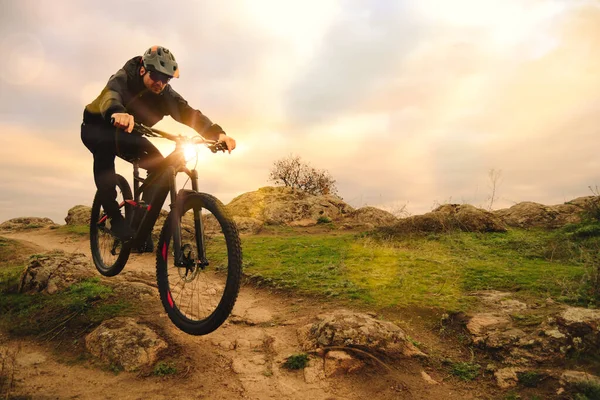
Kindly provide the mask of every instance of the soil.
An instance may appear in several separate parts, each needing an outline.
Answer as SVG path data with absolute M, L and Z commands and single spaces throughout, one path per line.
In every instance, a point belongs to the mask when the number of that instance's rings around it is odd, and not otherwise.
M 429 360 L 406 359 L 398 361 L 385 360 L 388 369 L 375 362 L 359 372 L 326 378 L 305 376 L 308 371 L 284 369 L 282 365 L 289 355 L 300 353 L 296 333 L 298 328 L 314 321 L 314 315 L 350 305 L 286 292 L 277 292 L 250 284 L 243 285 L 232 315 L 221 328 L 209 335 L 196 337 L 185 334 L 172 325 L 162 308 L 156 288 L 154 254 L 132 254 L 124 272 L 110 280 L 141 283 L 152 287 L 157 295 L 145 303 L 139 316 L 142 321 L 157 328 L 170 345 L 164 360 L 177 366 L 177 373 L 156 377 L 151 371 L 117 372 L 86 354 L 83 346 L 56 340 L 44 342 L 29 338 L 9 337 L 0 333 L 0 346 L 16 353 L 15 386 L 11 391 L 11 398 L 53 399 L 291 399 L 331 400 L 336 399 L 491 399 L 504 398 L 505 393 L 499 390 L 489 377 L 470 382 L 463 382 L 449 375 L 442 363 Z M 430 310 L 411 309 L 392 312 L 385 316 L 397 323 L 421 343 L 421 348 L 439 360 L 447 357 L 459 361 L 468 361 L 469 350 L 458 342 L 442 338 L 435 332 L 435 317 Z M 19 240 L 30 249 L 61 249 L 67 252 L 80 252 L 89 256 L 88 237 L 65 235 L 49 228 L 43 228 L 35 231 L 3 233 L 5 237 Z M 321 357 L 313 357 L 311 363 L 323 362 Z

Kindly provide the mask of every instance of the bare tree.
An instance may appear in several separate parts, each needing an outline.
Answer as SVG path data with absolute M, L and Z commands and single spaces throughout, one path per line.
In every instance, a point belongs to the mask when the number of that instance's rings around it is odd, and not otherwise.
M 488 171 L 488 176 L 490 183 L 490 187 L 491 193 L 488 199 L 489 203 L 488 207 L 488 211 L 491 211 L 494 203 L 497 199 L 497 190 L 500 184 L 502 174 L 502 170 L 497 170 L 493 168 Z
M 269 175 L 269 181 L 273 182 L 277 185 L 281 185 L 301 190 L 310 194 L 316 195 L 337 194 L 336 182 L 327 170 L 318 169 L 305 162 L 297 155 L 291 155 L 276 161 L 275 161 Z

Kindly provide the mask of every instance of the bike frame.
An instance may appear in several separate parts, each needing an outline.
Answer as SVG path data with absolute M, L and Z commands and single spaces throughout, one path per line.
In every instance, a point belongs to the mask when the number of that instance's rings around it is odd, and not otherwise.
M 198 174 L 195 168 L 191 170 L 187 168 L 182 145 L 183 138 L 171 135 L 170 139 L 176 141 L 176 148 L 170 155 L 166 157 L 155 173 L 146 178 L 140 177 L 138 160 L 133 161 L 133 185 L 134 199 L 125 201 L 123 205 L 127 204 L 133 208 L 134 214 L 145 209 L 148 210 L 143 217 L 131 242 L 131 246 L 140 246 L 151 232 L 159 216 L 168 194 L 170 194 L 170 225 L 173 237 L 174 263 L 176 267 L 190 267 L 184 263 L 184 256 L 182 247 L 181 226 L 180 214 L 185 200 L 188 196 L 198 192 Z M 209 264 L 206 257 L 202 234 L 195 235 L 198 252 L 197 266 L 203 267 Z M 176 177 L 179 172 L 185 172 L 191 180 L 192 190 L 181 189 L 178 193 L 176 183 Z M 141 194 L 151 186 L 157 189 L 147 206 L 140 201 Z M 203 233 L 203 227 L 199 209 L 194 211 L 194 227 L 196 232 Z M 167 245 L 165 244 L 163 249 L 159 249 L 162 253 L 163 258 L 166 259 L 167 253 Z

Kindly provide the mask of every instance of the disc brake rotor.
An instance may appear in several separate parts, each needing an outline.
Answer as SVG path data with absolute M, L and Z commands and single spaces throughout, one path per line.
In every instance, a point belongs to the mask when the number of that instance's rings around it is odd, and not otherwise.
M 193 246 L 189 244 L 182 245 L 182 260 L 184 267 L 178 268 L 178 272 L 181 279 L 185 282 L 190 282 L 194 280 L 200 271 L 200 268 L 197 266 L 196 261 L 197 256 L 195 250 L 194 252 Z

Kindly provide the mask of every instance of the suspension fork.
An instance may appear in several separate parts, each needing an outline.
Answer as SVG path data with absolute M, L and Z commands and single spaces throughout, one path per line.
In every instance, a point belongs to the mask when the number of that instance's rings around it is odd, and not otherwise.
M 203 268 L 209 265 L 209 263 L 206 257 L 206 253 L 204 243 L 204 231 L 201 216 L 201 211 L 194 208 L 194 225 L 196 234 L 195 236 L 196 244 L 198 251 L 198 265 Z M 198 172 L 194 169 L 188 174 L 192 183 L 192 188 L 195 193 L 198 193 Z
M 171 219 L 170 224 L 172 230 L 173 238 L 174 262 L 175 266 L 180 267 L 184 266 L 183 263 L 183 256 L 181 234 L 181 218 L 180 218 L 183 205 L 178 200 L 178 195 L 176 185 L 176 179 L 177 171 L 172 167 L 168 167 L 167 172 L 169 176 L 170 206 L 171 211 L 169 215 Z
M 175 266 L 180 267 L 186 267 L 184 260 L 184 255 L 182 249 L 181 222 L 181 218 L 185 200 L 187 195 L 192 195 L 198 192 L 198 175 L 196 170 L 189 171 L 189 170 L 184 171 L 190 176 L 193 191 L 185 190 L 181 190 L 177 193 L 175 180 L 176 172 L 173 168 L 170 174 L 171 214 L 171 222 L 173 238 L 174 260 Z M 200 210 L 194 209 L 194 223 L 196 246 L 198 253 L 197 266 L 204 267 L 208 265 L 205 250 L 203 234 L 203 225 Z

